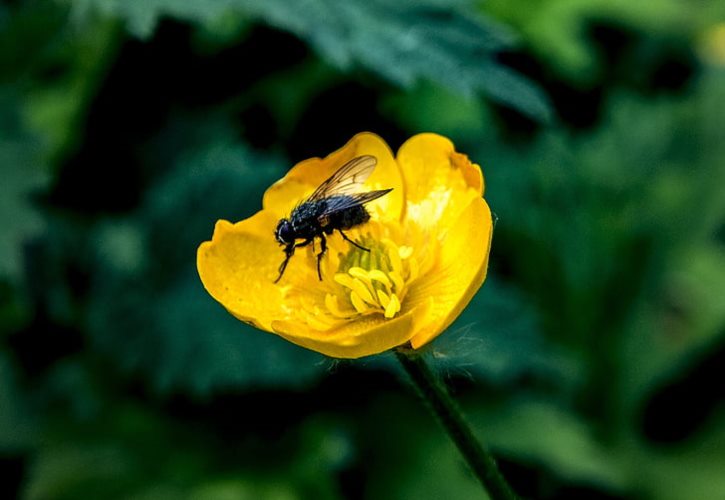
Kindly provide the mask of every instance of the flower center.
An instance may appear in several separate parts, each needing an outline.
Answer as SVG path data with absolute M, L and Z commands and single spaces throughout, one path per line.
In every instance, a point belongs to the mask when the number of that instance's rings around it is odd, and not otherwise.
M 390 320 L 399 312 L 406 293 L 408 284 L 418 276 L 419 268 L 417 261 L 413 256 L 413 248 L 408 246 L 399 246 L 392 239 L 384 238 L 378 241 L 368 236 L 360 239 L 358 243 L 370 251 L 366 251 L 353 246 L 351 251 L 341 257 L 338 271 L 334 276 L 334 282 L 339 285 L 338 293 L 327 293 L 325 297 L 325 305 L 329 313 L 336 318 L 347 319 L 360 315 L 380 313 Z
M 294 268 L 300 272 L 295 283 L 285 289 L 285 302 L 290 318 L 301 322 L 318 331 L 328 331 L 352 320 L 380 317 L 387 320 L 396 317 L 403 309 L 405 298 L 414 280 L 428 271 L 433 264 L 436 245 L 414 228 L 408 228 L 405 233 L 400 225 L 371 220 L 362 228 L 347 232 L 347 236 L 366 250 L 361 249 L 336 234 L 328 237 L 328 251 L 322 261 L 322 282 L 318 279 L 316 267 L 316 251 L 308 246 L 306 254 L 306 265 Z

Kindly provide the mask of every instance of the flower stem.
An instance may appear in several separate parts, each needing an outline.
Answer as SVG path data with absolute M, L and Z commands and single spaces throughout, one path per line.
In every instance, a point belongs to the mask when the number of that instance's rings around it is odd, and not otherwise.
M 421 354 L 411 348 L 399 347 L 395 351 L 396 356 L 411 378 L 422 396 L 436 415 L 456 445 L 468 464 L 488 493 L 491 500 L 518 500 L 517 496 L 500 472 L 493 457 L 484 449 L 473 433 L 456 402 L 452 398 L 440 379 L 433 373 Z

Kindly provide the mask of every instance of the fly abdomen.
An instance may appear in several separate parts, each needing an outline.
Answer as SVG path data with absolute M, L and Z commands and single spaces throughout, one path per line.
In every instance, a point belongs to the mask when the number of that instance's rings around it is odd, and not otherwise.
M 329 221 L 325 228 L 329 230 L 328 234 L 337 229 L 346 230 L 366 222 L 370 219 L 370 215 L 364 206 L 359 205 L 357 206 L 353 206 L 341 211 L 328 216 Z

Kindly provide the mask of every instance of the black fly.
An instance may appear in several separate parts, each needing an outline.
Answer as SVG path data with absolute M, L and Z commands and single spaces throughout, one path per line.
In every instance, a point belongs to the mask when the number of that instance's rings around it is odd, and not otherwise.
M 393 188 L 366 192 L 356 192 L 371 174 L 377 163 L 376 157 L 367 155 L 354 158 L 345 164 L 323 183 L 304 201 L 294 208 L 289 217 L 280 220 L 275 231 L 275 238 L 284 248 L 285 258 L 279 268 L 279 275 L 275 281 L 276 284 L 282 277 L 289 261 L 294 254 L 296 248 L 306 246 L 312 243 L 314 249 L 314 238 L 320 238 L 321 249 L 317 256 L 317 273 L 321 281 L 320 263 L 327 249 L 326 236 L 337 230 L 346 241 L 365 251 L 370 251 L 349 238 L 343 231 L 367 222 L 371 216 L 363 205 L 390 192 Z M 305 241 L 296 243 L 300 239 Z

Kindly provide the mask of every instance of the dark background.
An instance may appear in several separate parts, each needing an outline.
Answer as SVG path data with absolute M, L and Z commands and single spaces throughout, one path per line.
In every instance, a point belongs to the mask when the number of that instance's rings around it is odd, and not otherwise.
M 388 353 L 348 363 L 330 360 L 238 323 L 204 292 L 195 270 L 196 246 L 210 237 L 216 219 L 241 220 L 260 209 L 262 191 L 299 160 L 331 153 L 359 131 L 376 131 L 395 149 L 408 137 L 423 130 L 442 133 L 484 168 L 488 201 L 497 216 L 488 280 L 458 321 L 429 347 L 430 356 L 518 492 L 539 499 L 725 499 L 725 82 L 725 5 L 721 2 L 662 0 L 639 2 L 579 0 L 402 1 L 184 0 L 9 1 L 0 5 L 0 433 L 1 499 L 395 499 L 484 498 L 457 452 L 425 410 Z

